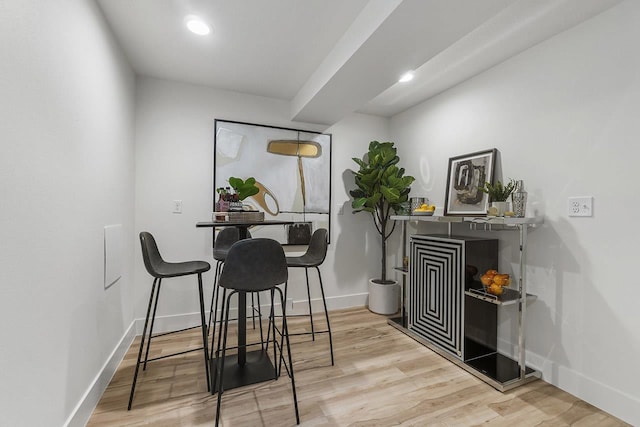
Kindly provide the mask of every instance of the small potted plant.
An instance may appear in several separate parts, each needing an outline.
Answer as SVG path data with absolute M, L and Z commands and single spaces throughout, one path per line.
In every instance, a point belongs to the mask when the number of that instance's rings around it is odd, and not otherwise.
M 258 193 L 259 189 L 256 185 L 256 180 L 252 177 L 247 178 L 246 180 L 236 177 L 230 177 L 228 181 L 231 187 L 221 187 L 216 189 L 216 191 L 219 195 L 219 200 L 216 204 L 216 211 L 242 210 L 242 200 L 243 200 Z M 233 193 L 230 189 L 233 188 Z
M 515 189 L 516 187 L 516 180 L 511 179 L 505 186 L 499 179 L 493 186 L 490 182 L 485 182 L 484 186 L 478 189 L 483 192 L 489 195 L 490 201 L 495 209 L 489 214 L 493 214 L 496 216 L 503 216 L 507 210 L 508 199 Z
M 414 177 L 404 175 L 405 170 L 397 166 L 400 160 L 393 142 L 385 142 L 371 141 L 368 150 L 363 159 L 352 158 L 359 166 L 359 171 L 351 171 L 354 175 L 357 188 L 351 191 L 353 213 L 364 212 L 370 214 L 377 231 L 381 238 L 381 274 L 379 278 L 369 280 L 369 309 L 375 313 L 384 314 L 394 314 L 397 310 L 398 288 L 396 280 L 387 280 L 386 261 L 386 242 L 395 229 L 395 222 L 390 223 L 390 216 L 395 212 L 401 211 L 405 207 Z

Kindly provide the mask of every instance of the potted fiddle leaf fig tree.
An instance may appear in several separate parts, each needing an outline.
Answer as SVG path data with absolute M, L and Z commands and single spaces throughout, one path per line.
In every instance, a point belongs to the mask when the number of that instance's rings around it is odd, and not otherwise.
M 390 216 L 397 211 L 403 210 L 415 178 L 405 174 L 404 168 L 398 167 L 399 159 L 393 142 L 385 142 L 371 141 L 367 152 L 362 159 L 353 158 L 360 168 L 356 171 L 352 170 L 357 188 L 351 191 L 353 213 L 364 212 L 370 215 L 381 240 L 381 274 L 379 278 L 369 279 L 369 309 L 374 312 L 382 314 L 392 314 L 396 312 L 398 307 L 398 290 L 397 281 L 388 279 L 386 266 L 387 246 L 387 240 L 395 229 L 395 222 L 390 220 Z

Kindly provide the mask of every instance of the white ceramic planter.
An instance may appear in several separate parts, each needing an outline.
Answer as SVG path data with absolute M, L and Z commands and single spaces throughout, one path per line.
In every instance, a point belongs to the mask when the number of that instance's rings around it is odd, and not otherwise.
M 502 202 L 492 202 L 492 206 L 496 208 L 497 210 L 496 216 L 500 217 L 504 217 L 505 212 L 509 210 L 509 202 L 505 201 L 500 201 Z
M 388 315 L 397 313 L 399 305 L 400 288 L 395 280 L 393 284 L 379 284 L 370 279 L 368 287 L 369 289 L 369 310 L 375 313 Z

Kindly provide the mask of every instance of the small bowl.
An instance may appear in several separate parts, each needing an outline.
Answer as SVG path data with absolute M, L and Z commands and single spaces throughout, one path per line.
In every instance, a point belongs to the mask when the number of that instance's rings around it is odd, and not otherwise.
M 434 211 L 425 211 L 427 212 L 421 211 L 413 211 L 411 215 L 416 216 L 432 216 L 434 213 Z

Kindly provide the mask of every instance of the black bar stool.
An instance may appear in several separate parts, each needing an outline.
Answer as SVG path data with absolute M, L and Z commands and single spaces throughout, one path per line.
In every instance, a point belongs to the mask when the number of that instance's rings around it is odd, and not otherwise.
M 136 365 L 128 406 L 129 411 L 131 408 L 140 365 L 142 364 L 145 371 L 147 362 L 165 358 L 203 349 L 207 381 L 207 387 L 210 391 L 207 339 L 208 335 L 205 317 L 202 274 L 210 270 L 210 264 L 204 261 L 191 261 L 175 263 L 171 263 L 164 261 L 160 254 L 154 237 L 149 232 L 140 232 L 140 238 L 144 263 L 147 271 L 154 278 L 139 350 Z M 156 358 L 148 359 L 161 284 L 164 278 L 178 277 L 197 274 L 200 306 L 203 347 L 195 349 L 162 356 Z M 144 361 L 141 361 L 152 305 L 154 310 L 151 316 L 151 324 L 149 330 L 147 346 Z M 160 334 L 165 335 L 186 330 L 187 329 Z
M 230 247 L 240 239 L 240 231 L 235 227 L 226 227 L 221 230 L 214 239 L 213 256 L 216 263 L 212 299 L 211 301 L 208 326 L 212 334 L 212 344 L 210 350 L 213 354 L 213 344 L 215 337 L 216 330 L 218 301 L 219 293 L 217 283 L 223 268 Z M 255 329 L 255 315 L 257 310 L 258 318 L 261 318 L 260 305 L 260 297 L 258 293 L 257 298 L 258 308 L 256 309 L 254 300 L 254 296 L 252 293 L 251 298 L 253 328 Z M 245 238 L 249 239 L 252 238 L 251 234 L 247 229 Z M 263 336 L 262 326 L 259 322 L 261 337 Z
M 304 268 L 305 271 L 311 329 L 312 340 L 315 340 L 315 333 L 328 333 L 331 359 L 331 364 L 334 365 L 334 359 L 331 329 L 322 279 L 319 267 L 325 260 L 328 246 L 327 230 L 323 228 L 319 228 L 314 232 L 312 236 L 306 252 L 302 256 L 292 257 L 286 257 L 287 266 L 291 268 Z M 316 331 L 313 322 L 313 313 L 311 299 L 308 269 L 313 267 L 317 270 L 327 326 L 327 330 Z M 290 334 L 291 336 L 296 335 L 306 335 L 310 333 L 300 333 Z M 287 293 L 287 285 L 285 285 L 285 300 Z
M 299 424 L 299 415 L 296 392 L 293 366 L 286 320 L 286 316 L 282 316 L 281 338 L 279 343 L 276 337 L 274 308 L 275 292 L 279 293 L 279 301 L 284 308 L 285 298 L 281 290 L 277 286 L 286 282 L 288 278 L 288 273 L 285 255 L 281 245 L 275 240 L 265 238 L 244 239 L 234 244 L 228 252 L 218 283 L 222 290 L 223 307 L 222 322 L 225 330 L 219 334 L 216 352 L 216 379 L 214 383 L 218 393 L 216 419 L 216 427 L 219 424 L 222 394 L 224 390 L 224 376 L 230 306 L 231 297 L 239 292 L 254 293 L 270 291 L 271 297 L 271 304 L 269 321 L 273 334 L 273 379 L 277 379 L 279 375 L 278 365 L 283 362 L 290 377 L 296 417 L 296 423 Z M 283 339 L 286 343 L 286 350 L 289 360 L 284 362 L 283 346 Z M 262 345 L 262 341 L 246 345 Z M 279 350 L 279 359 L 277 354 Z

